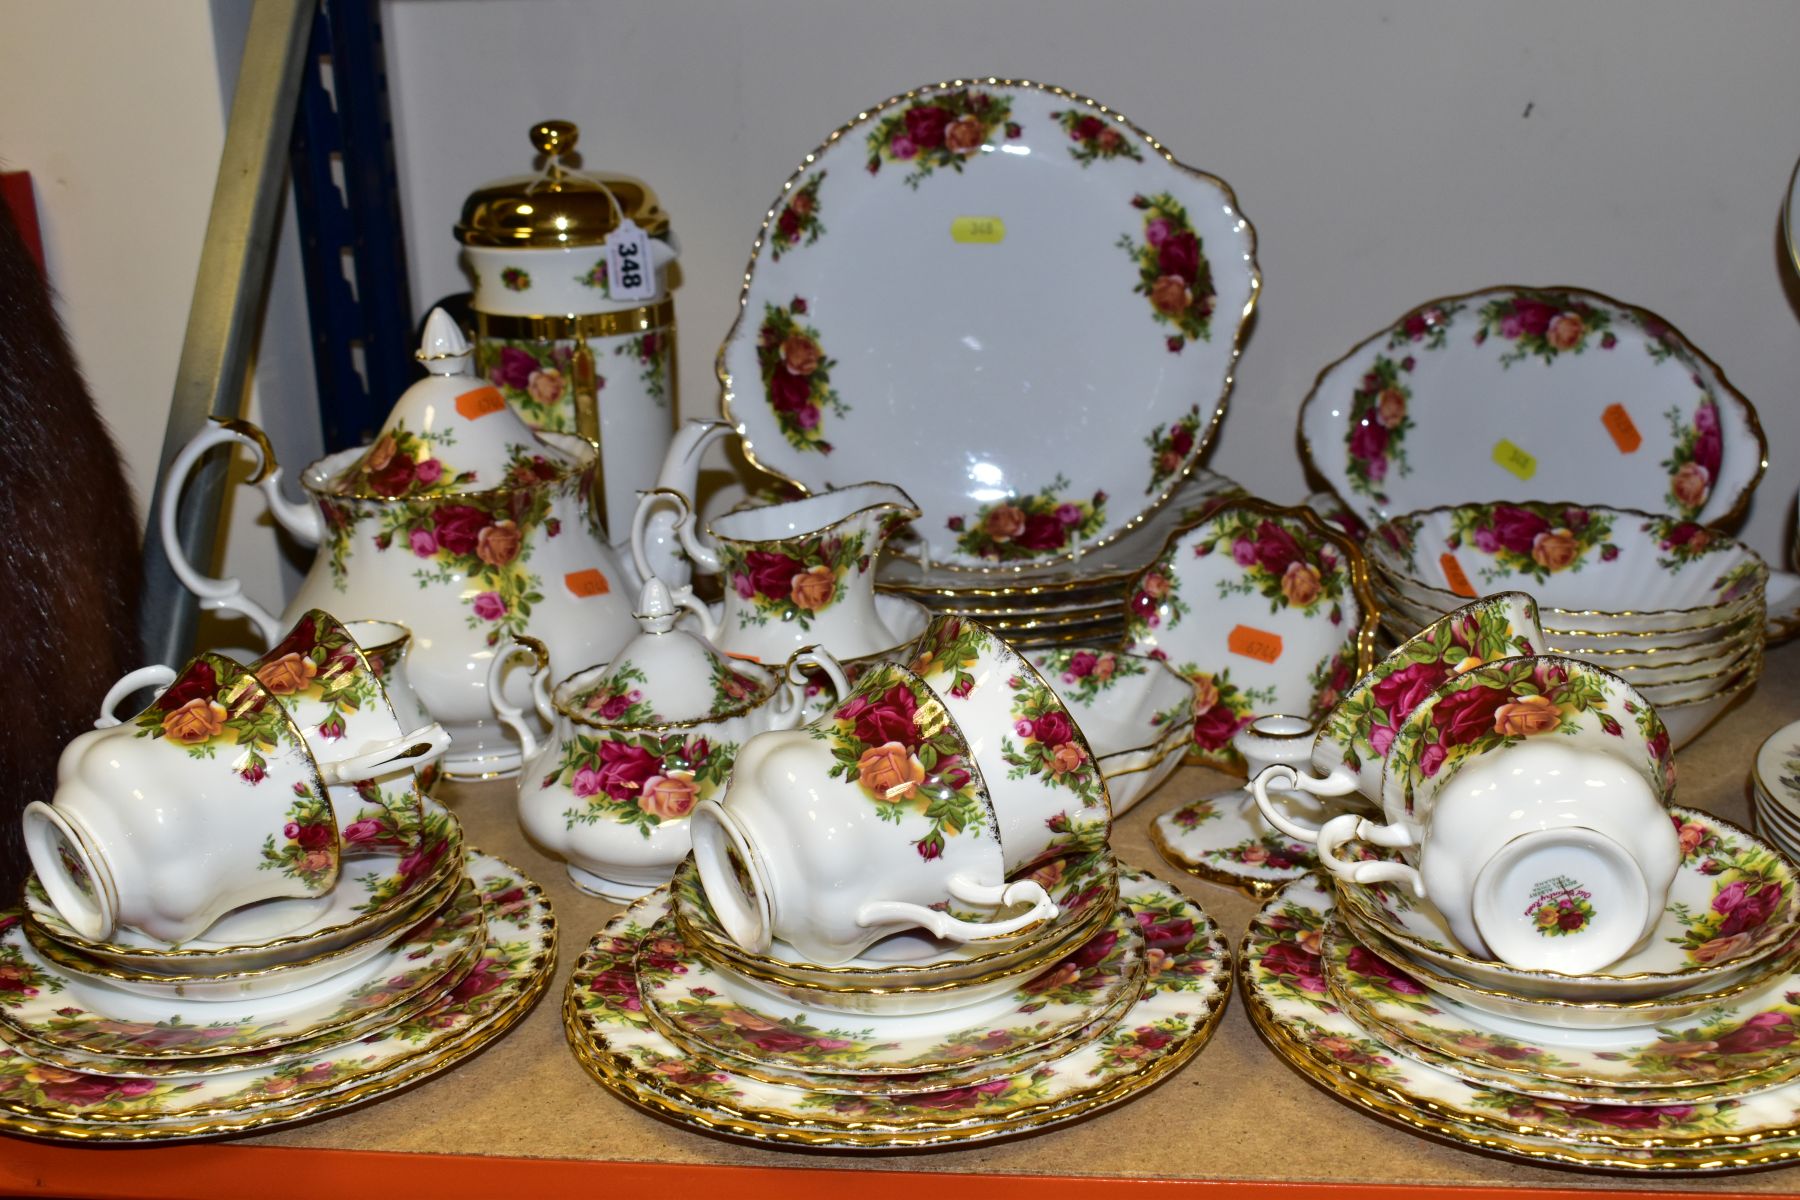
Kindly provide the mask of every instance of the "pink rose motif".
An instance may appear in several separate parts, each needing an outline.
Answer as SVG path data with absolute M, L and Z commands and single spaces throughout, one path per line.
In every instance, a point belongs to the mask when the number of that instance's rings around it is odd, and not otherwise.
M 429 558 L 436 555 L 439 549 L 437 536 L 430 530 L 423 528 L 413 529 L 409 535 L 409 543 L 413 553 L 417 556 L 423 558 Z
M 1696 410 L 1693 421 L 1694 427 L 1701 433 L 1718 433 L 1720 429 L 1717 407 L 1711 403 L 1702 403 Z
M 918 154 L 919 146 L 908 136 L 903 134 L 895 137 L 890 146 L 891 153 L 895 159 L 904 161 L 913 159 Z
M 1397 734 L 1397 730 L 1389 726 L 1383 725 L 1377 725 L 1370 732 L 1370 742 L 1375 754 L 1379 757 L 1385 758 Z
M 576 771 L 571 781 L 571 792 L 577 797 L 585 798 L 601 793 L 604 786 L 600 772 L 592 767 L 582 767 Z
M 1064 503 L 1055 509 L 1055 516 L 1058 522 L 1064 525 L 1078 525 L 1082 519 L 1082 513 L 1079 507 L 1071 503 Z
M 1389 990 L 1397 993 L 1422 996 L 1427 990 L 1408 975 L 1392 966 L 1379 956 L 1359 945 L 1352 949 L 1347 957 L 1346 964 L 1351 971 L 1366 978 L 1378 980 Z
M 794 422 L 801 430 L 809 430 L 817 427 L 820 423 L 822 415 L 818 407 L 809 403 L 801 407 L 793 413 Z
M 1031 737 L 1045 746 L 1056 746 L 1070 741 L 1073 736 L 1073 724 L 1065 713 L 1058 711 L 1051 711 L 1040 715 L 1033 723 L 1034 728 Z
M 1441 743 L 1434 742 L 1424 748 L 1420 755 L 1419 762 L 1421 774 L 1426 778 L 1434 777 L 1448 757 L 1446 746 Z
M 1319 955 L 1291 942 L 1276 942 L 1265 951 L 1260 961 L 1261 967 L 1270 974 L 1282 978 L 1292 977 L 1295 986 L 1306 993 L 1324 995 L 1327 990 L 1324 978 L 1322 961 Z
M 1166 218 L 1159 217 L 1153 219 L 1146 224 L 1145 236 L 1147 241 L 1151 246 L 1160 248 L 1176 230 L 1174 225 Z
M 732 576 L 732 585 L 737 595 L 741 598 L 747 600 L 751 599 L 755 593 L 755 589 L 748 575 L 743 572 L 735 572 Z
M 477 617 L 489 621 L 498 621 L 507 613 L 507 604 L 497 592 L 488 591 L 477 595 L 472 604 L 472 610 Z
M 428 458 L 416 465 L 414 472 L 415 477 L 422 486 L 431 486 L 438 482 L 443 473 L 443 466 L 440 460 L 433 458 Z
M 1257 561 L 1257 551 L 1256 544 L 1247 538 L 1238 538 L 1233 542 L 1232 553 L 1233 559 L 1236 564 L 1243 567 L 1249 567 Z
M 1449 669 L 1439 662 L 1412 663 L 1373 685 L 1372 693 L 1375 703 L 1388 714 L 1391 722 L 1396 727 L 1438 686 L 1449 677 Z
M 1098 660 L 1097 656 L 1093 652 L 1083 650 L 1075 653 L 1071 658 L 1068 665 L 1068 675 L 1071 679 L 1084 677 L 1092 673 Z
M 1713 936 L 1720 938 L 1763 927 L 1783 897 L 1782 885 L 1774 882 L 1766 883 L 1754 892 L 1748 892 L 1745 884 L 1740 882 L 1729 885 L 1714 898 L 1713 909 L 1727 915 Z
M 377 819 L 370 818 L 352 822 L 342 828 L 342 839 L 346 844 L 358 845 L 375 842 L 379 837 L 382 829 L 382 823 Z

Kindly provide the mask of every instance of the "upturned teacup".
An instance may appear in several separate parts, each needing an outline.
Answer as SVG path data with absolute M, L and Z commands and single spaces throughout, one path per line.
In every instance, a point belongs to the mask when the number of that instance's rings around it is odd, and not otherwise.
M 765 954 L 778 939 L 813 964 L 847 963 L 882 937 L 916 927 L 953 942 L 1001 938 L 1055 916 L 1058 910 L 1039 883 L 1008 882 L 1000 824 L 967 740 L 933 689 L 911 671 L 892 663 L 873 667 L 834 711 L 804 728 L 760 734 L 744 744 L 724 797 L 695 806 L 693 822 L 694 854 L 709 901 L 732 938 L 747 951 Z M 974 916 L 957 916 L 946 910 L 953 905 Z

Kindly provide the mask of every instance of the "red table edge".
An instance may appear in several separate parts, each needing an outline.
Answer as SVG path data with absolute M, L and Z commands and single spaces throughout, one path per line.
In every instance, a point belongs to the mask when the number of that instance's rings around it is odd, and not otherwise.
M 218 1197 L 254 1194 L 258 1200 L 309 1200 L 330 1197 L 431 1195 L 436 1200 L 461 1196 L 558 1195 L 598 1191 L 622 1195 L 682 1195 L 705 1187 L 736 1200 L 838 1200 L 851 1193 L 859 1200 L 916 1200 L 924 1187 L 941 1200 L 1041 1200 L 1058 1196 L 1117 1200 L 1147 1192 L 1204 1196 L 1209 1200 L 1296 1200 L 1329 1197 L 1333 1200 L 1589 1200 L 1647 1200 L 1695 1195 L 1643 1189 L 1541 1188 L 1043 1176 L 1011 1174 L 915 1173 L 900 1169 L 848 1170 L 838 1168 L 721 1166 L 218 1145 L 124 1148 L 69 1147 L 8 1138 L 0 1142 L 0 1194 L 56 1196 L 74 1200 L 214 1200 Z M 1711 1200 L 1755 1200 L 1747 1193 L 1707 1192 Z

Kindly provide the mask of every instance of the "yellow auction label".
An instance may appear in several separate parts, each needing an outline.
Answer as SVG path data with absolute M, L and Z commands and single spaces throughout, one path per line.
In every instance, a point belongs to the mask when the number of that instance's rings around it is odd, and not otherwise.
M 1535 474 L 1537 466 L 1534 456 L 1506 439 L 1502 439 L 1494 445 L 1492 456 L 1495 463 L 1522 480 L 1530 480 Z
M 1005 238 L 1005 223 L 999 216 L 963 216 L 952 219 L 951 236 L 956 243 L 967 243 L 999 244 Z

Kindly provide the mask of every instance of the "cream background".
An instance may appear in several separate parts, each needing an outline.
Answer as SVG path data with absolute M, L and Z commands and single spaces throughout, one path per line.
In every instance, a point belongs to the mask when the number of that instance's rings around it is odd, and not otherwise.
M 762 213 L 802 154 L 863 106 L 923 82 L 972 71 L 1042 78 L 1097 96 L 1164 141 L 1180 158 L 1229 179 L 1259 233 L 1264 298 L 1212 465 L 1277 501 L 1305 495 L 1293 432 L 1296 410 L 1318 369 L 1416 301 L 1500 282 L 1583 284 L 1660 311 L 1718 361 L 1761 411 L 1773 457 L 1746 530 L 1753 546 L 1782 559 L 1800 464 L 1788 450 L 1800 435 L 1800 284 L 1778 250 L 1778 216 L 1800 142 L 1799 6 L 1772 0 L 1695 6 L 1664 0 L 1431 4 L 1417 0 L 1322 4 L 987 2 L 840 5 L 817 0 L 385 0 L 394 110 L 415 303 L 465 288 L 450 229 L 469 188 L 528 167 L 528 126 L 553 115 L 581 123 L 587 164 L 645 177 L 671 210 L 685 249 L 679 307 L 685 412 L 708 413 L 717 405 L 710 360 L 734 313 L 738 279 Z M 223 131 L 224 105 L 248 7 L 246 0 L 0 0 L 0 162 L 36 173 L 53 282 L 93 390 L 123 444 L 140 497 L 153 477 Z M 292 228 L 270 301 L 253 411 L 267 421 L 284 461 L 301 466 L 319 445 Z M 235 504 L 227 562 L 272 587 L 276 555 L 256 504 Z

